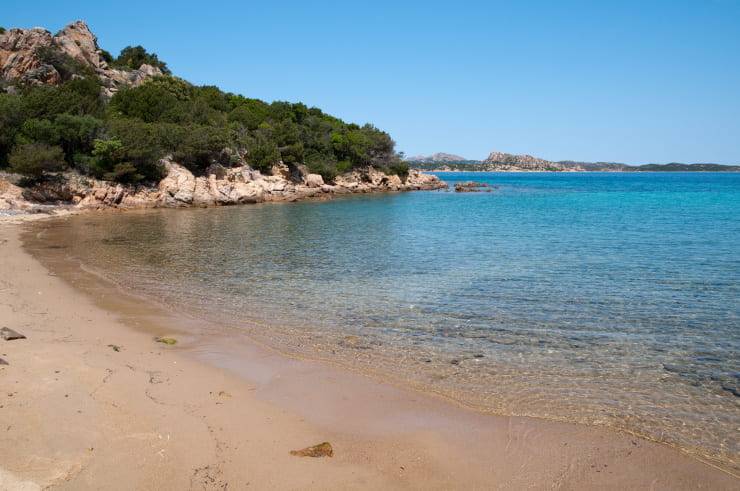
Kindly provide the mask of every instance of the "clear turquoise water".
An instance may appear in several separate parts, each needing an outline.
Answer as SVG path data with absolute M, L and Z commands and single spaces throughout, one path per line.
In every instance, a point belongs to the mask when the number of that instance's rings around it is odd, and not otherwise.
M 76 217 L 63 223 L 44 225 L 69 255 L 127 287 L 176 307 L 251 333 L 285 349 L 334 360 L 440 392 L 486 410 L 614 426 L 678 446 L 736 469 L 740 459 L 740 173 L 490 173 L 486 174 L 439 174 L 449 182 L 482 180 L 496 187 L 490 193 L 425 192 L 353 197 L 325 202 L 262 205 L 202 210 L 174 210 Z

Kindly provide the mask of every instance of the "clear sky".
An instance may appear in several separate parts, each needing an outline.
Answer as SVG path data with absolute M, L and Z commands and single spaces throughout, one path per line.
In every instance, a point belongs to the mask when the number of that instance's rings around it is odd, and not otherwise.
M 100 46 L 115 54 L 127 44 L 141 44 L 167 62 L 174 73 L 194 83 L 219 85 L 222 89 L 268 100 L 301 101 L 352 122 L 370 122 L 390 133 L 406 154 L 449 152 L 482 159 L 492 150 L 531 154 L 553 160 L 617 161 L 635 163 L 674 161 L 740 163 L 740 0 L 604 1 L 382 1 L 189 1 L 127 0 L 123 2 L 87 1 L 3 0 L 0 25 L 7 27 L 43 26 L 54 32 L 75 19 L 85 19 L 98 36 Z

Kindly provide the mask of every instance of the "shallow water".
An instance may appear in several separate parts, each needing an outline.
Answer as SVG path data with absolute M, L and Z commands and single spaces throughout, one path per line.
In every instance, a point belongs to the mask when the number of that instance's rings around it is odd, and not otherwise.
M 544 173 L 520 174 L 490 173 L 486 174 L 440 174 L 450 182 L 475 179 L 495 186 L 490 193 L 424 192 L 352 197 L 320 202 L 80 216 L 64 221 L 33 224 L 45 230 L 45 240 L 30 247 L 50 246 L 125 287 L 173 307 L 249 333 L 286 351 L 332 360 L 442 393 L 485 410 L 613 426 L 674 445 L 734 469 L 740 468 L 740 205 L 740 173 L 570 174 Z

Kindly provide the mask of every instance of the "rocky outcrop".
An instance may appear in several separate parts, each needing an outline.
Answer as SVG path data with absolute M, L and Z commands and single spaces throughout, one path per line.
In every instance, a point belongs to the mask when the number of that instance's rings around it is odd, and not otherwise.
M 438 163 L 457 162 L 461 162 L 469 160 L 464 157 L 458 155 L 446 153 L 439 152 L 431 155 L 418 155 L 411 157 L 406 160 L 410 161 L 428 163 Z
M 61 76 L 53 66 L 43 64 L 37 53 L 38 48 L 50 47 L 53 43 L 53 38 L 50 32 L 40 28 L 32 29 L 12 29 L 0 36 L 0 78 L 7 80 L 17 80 L 28 83 L 54 84 L 61 82 Z
M 195 176 L 186 168 L 168 159 L 161 161 L 167 175 L 155 186 L 126 185 L 88 178 L 72 172 L 29 188 L 21 188 L 0 177 L 0 211 L 28 212 L 39 206 L 54 206 L 74 210 L 117 208 L 127 209 L 142 208 L 209 206 L 220 206 L 277 201 L 294 201 L 304 199 L 325 199 L 337 194 L 441 189 L 447 187 L 438 177 L 412 170 L 404 180 L 396 175 L 388 175 L 374 168 L 359 169 L 337 177 L 333 183 L 325 183 L 321 175 L 308 173 L 304 167 L 283 169 L 278 166 L 276 175 L 265 175 L 247 166 L 225 168 L 219 165 L 211 165 L 206 176 Z
M 550 161 L 527 155 L 518 155 L 499 152 L 494 151 L 489 154 L 488 158 L 483 161 L 483 165 L 487 165 L 489 171 L 582 171 L 582 168 L 575 166 L 566 166 L 559 163 Z
M 16 81 L 30 85 L 57 84 L 63 81 L 63 75 L 50 63 L 44 60 L 40 52 L 44 49 L 55 49 L 89 69 L 99 77 L 104 87 L 104 93 L 109 96 L 123 86 L 135 86 L 152 77 L 162 75 L 161 69 L 144 64 L 137 70 L 120 70 L 110 68 L 102 57 L 102 52 L 97 43 L 97 39 L 84 21 L 76 21 L 63 29 L 55 35 L 42 28 L 24 29 L 11 29 L 0 36 L 0 79 L 12 82 Z
M 489 184 L 481 182 L 467 181 L 469 182 L 460 182 L 455 184 L 454 188 L 455 192 L 463 193 L 468 192 L 490 192 L 493 190 Z

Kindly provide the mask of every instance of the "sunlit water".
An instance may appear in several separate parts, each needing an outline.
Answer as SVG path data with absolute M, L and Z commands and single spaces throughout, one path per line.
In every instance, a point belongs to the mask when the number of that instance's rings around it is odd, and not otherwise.
M 174 307 L 240 329 L 289 352 L 329 359 L 446 394 L 473 406 L 498 413 L 535 416 L 613 426 L 674 445 L 737 470 L 740 466 L 740 174 L 698 173 L 617 174 L 493 173 L 485 174 L 440 174 L 448 182 L 475 179 L 496 186 L 488 193 L 424 192 L 354 197 L 332 201 L 81 216 L 40 225 L 59 250 L 126 287 Z

